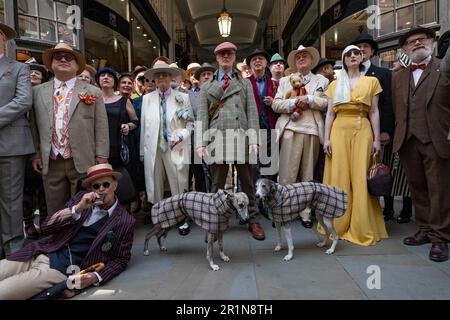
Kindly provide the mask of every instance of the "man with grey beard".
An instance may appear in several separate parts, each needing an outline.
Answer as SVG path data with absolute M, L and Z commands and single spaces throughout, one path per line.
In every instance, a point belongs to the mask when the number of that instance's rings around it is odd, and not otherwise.
M 432 56 L 435 33 L 432 29 L 421 27 L 415 27 L 400 37 L 399 43 L 411 59 L 411 66 L 394 74 L 393 82 L 395 121 L 394 151 L 399 153 L 409 183 L 413 201 L 416 211 L 415 220 L 420 230 L 414 235 L 403 240 L 404 244 L 414 246 L 433 243 L 429 254 L 430 260 L 440 262 L 448 260 L 448 243 L 450 239 L 450 199 L 447 194 L 450 187 L 450 142 L 448 138 L 450 118 L 450 109 L 447 104 L 450 100 L 449 75 L 440 70 L 441 60 Z

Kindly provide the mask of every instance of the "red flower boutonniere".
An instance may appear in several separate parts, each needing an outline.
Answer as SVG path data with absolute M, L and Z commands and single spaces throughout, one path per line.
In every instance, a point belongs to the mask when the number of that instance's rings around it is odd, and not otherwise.
M 81 101 L 87 105 L 92 105 L 97 101 L 97 97 L 95 95 L 87 94 L 81 94 L 81 92 L 78 96 L 80 100 Z

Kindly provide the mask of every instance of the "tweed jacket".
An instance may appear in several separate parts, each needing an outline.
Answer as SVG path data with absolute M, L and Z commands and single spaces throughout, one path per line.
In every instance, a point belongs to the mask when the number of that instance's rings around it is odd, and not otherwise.
M 77 79 L 73 91 L 71 103 L 69 109 L 69 121 L 68 125 L 69 139 L 72 150 L 72 155 L 76 170 L 80 173 L 85 173 L 90 166 L 95 165 L 95 156 L 109 158 L 109 133 L 107 116 L 102 93 L 99 89 L 91 85 L 85 83 Z M 54 81 L 50 81 L 33 88 L 33 108 L 30 114 L 30 119 L 34 143 L 36 150 L 36 154 L 33 158 L 41 158 L 43 165 L 43 173 L 45 176 L 48 172 L 49 158 L 51 149 L 52 133 L 54 125 L 53 114 L 53 95 Z M 97 97 L 95 104 L 91 105 L 87 105 L 79 99 L 79 94 L 91 94 Z
M 328 102 L 325 92 L 328 88 L 329 80 L 322 76 L 311 74 L 310 82 L 306 86 L 307 94 L 313 96 L 313 102 L 310 106 L 319 134 L 320 143 L 323 144 L 324 138 L 324 124 L 323 117 L 321 113 L 326 111 Z M 274 100 L 272 104 L 272 108 L 275 112 L 280 113 L 280 117 L 278 119 L 276 124 L 277 136 L 277 141 L 279 141 L 282 136 L 285 129 L 289 129 L 289 125 L 291 124 L 290 117 L 291 110 L 290 105 L 290 99 L 285 99 L 287 93 L 292 89 L 292 85 L 290 83 L 290 76 L 287 76 L 280 79 L 280 83 Z M 302 119 L 301 117 L 296 123 L 301 123 Z M 299 73 L 297 71 L 294 75 Z
M 228 222 L 230 217 L 237 212 L 228 201 L 227 196 L 223 190 L 219 190 L 216 194 L 195 192 L 187 192 L 163 200 L 154 205 L 152 209 L 152 222 L 159 225 L 165 229 L 170 228 L 182 222 L 189 217 L 200 227 L 209 232 L 214 234 L 225 231 L 228 226 Z
M 392 101 L 392 75 L 390 70 L 386 68 L 379 67 L 371 63 L 370 67 L 367 71 L 365 75 L 375 77 L 378 79 L 381 86 L 383 90 L 379 96 L 379 101 L 378 105 L 380 118 L 380 133 L 386 132 L 390 135 L 392 140 L 394 132 L 394 115 Z
M 426 119 L 423 119 L 429 130 L 429 134 L 433 145 L 440 157 L 444 159 L 450 159 L 450 141 L 448 137 L 450 129 L 450 110 L 449 106 L 450 96 L 450 78 L 448 74 L 440 71 L 440 66 L 441 60 L 433 57 L 422 74 L 415 89 L 427 93 L 420 97 L 423 101 L 423 107 L 426 108 Z M 408 116 L 410 81 L 412 81 L 412 75 L 411 68 L 406 68 L 395 73 L 393 79 L 394 106 L 395 118 L 395 133 L 393 145 L 394 152 L 398 151 L 406 141 L 408 126 Z
M 347 196 L 346 192 L 335 187 L 313 182 L 303 182 L 284 186 L 276 183 L 277 189 L 273 198 L 267 200 L 267 206 L 271 209 L 271 213 L 273 217 L 273 221 L 279 223 L 288 223 L 300 217 L 300 212 L 308 207 L 312 209 L 317 213 L 325 217 L 334 218 L 342 216 L 345 212 L 347 208 Z
M 26 155 L 34 153 L 34 147 L 30 129 L 30 124 L 26 117 L 26 113 L 31 109 L 32 101 L 32 94 L 29 65 L 17 62 L 4 56 L 0 61 L 0 153 L 0 157 L 17 156 Z
M 107 282 L 124 271 L 131 257 L 135 219 L 128 213 L 124 207 L 118 205 L 109 217 L 92 244 L 79 269 L 84 269 L 96 263 L 102 262 L 106 265 L 102 271 L 98 272 L 102 279 L 102 284 Z M 25 262 L 40 254 L 49 254 L 59 250 L 69 242 L 78 232 L 81 228 L 85 220 L 90 216 L 93 209 L 83 210 L 79 220 L 75 221 L 72 217 L 70 208 L 78 203 L 86 192 L 80 192 L 73 197 L 66 205 L 66 209 L 62 210 L 46 219 L 43 226 L 43 232 L 50 235 L 31 243 L 7 257 L 7 260 Z M 111 249 L 106 252 L 101 251 L 102 246 L 106 241 L 110 241 L 112 245 Z M 108 235 L 113 235 L 110 239 Z
M 244 79 L 235 71 L 228 87 L 225 92 L 217 78 L 217 73 L 210 81 L 203 84 L 201 88 L 200 99 L 197 112 L 197 121 L 195 127 L 195 148 L 209 146 L 216 149 L 213 160 L 204 159 L 208 163 L 214 162 L 217 163 L 233 163 L 238 160 L 241 163 L 248 163 L 249 154 L 248 149 L 248 144 L 257 144 L 258 140 L 259 120 L 257 107 L 251 83 L 248 79 Z M 225 102 L 220 111 L 217 118 L 213 119 L 209 119 L 209 111 L 218 100 L 224 100 Z M 237 138 L 233 139 L 230 134 L 234 134 Z M 225 135 L 228 130 L 228 136 Z

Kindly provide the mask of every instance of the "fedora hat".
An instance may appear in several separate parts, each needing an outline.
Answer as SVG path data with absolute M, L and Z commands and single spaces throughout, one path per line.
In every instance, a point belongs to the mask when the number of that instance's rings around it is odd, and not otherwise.
M 297 50 L 294 50 L 289 53 L 288 60 L 288 64 L 293 70 L 297 70 L 295 56 L 300 52 L 308 52 L 312 57 L 312 64 L 311 68 L 313 68 L 318 64 L 320 57 L 320 55 L 317 49 L 313 47 L 305 47 L 302 45 L 300 45 Z
M 39 64 L 34 58 L 32 58 L 28 60 L 25 63 L 29 65 L 30 70 L 36 70 L 42 73 L 42 82 L 47 82 L 48 72 L 44 65 Z
M 352 43 L 349 44 L 353 45 L 357 45 L 361 43 L 367 43 L 371 46 L 374 51 L 374 55 L 376 55 L 378 51 L 379 47 L 377 43 L 370 34 L 359 34 L 354 40 Z
M 407 38 L 408 38 L 412 35 L 420 33 L 423 33 L 427 35 L 434 40 L 436 36 L 436 34 L 434 30 L 426 27 L 418 26 L 413 26 L 409 31 L 399 37 L 399 43 L 400 47 L 403 47 L 405 45 Z
M 263 56 L 266 60 L 267 64 L 269 64 L 269 62 L 271 59 L 270 55 L 266 52 L 262 50 L 258 49 L 255 49 L 250 55 L 246 57 L 245 61 L 249 64 L 250 64 L 252 58 L 259 55 Z
M 325 66 L 323 65 L 329 64 L 333 66 L 334 67 L 336 63 L 334 60 L 330 60 L 325 58 L 320 58 L 319 63 L 310 71 L 315 74 L 317 74 L 316 73 L 320 67 Z
M 122 174 L 118 172 L 113 171 L 112 165 L 107 163 L 105 164 L 101 164 L 95 165 L 87 169 L 87 177 L 83 180 L 82 185 L 82 187 L 87 188 L 89 188 L 92 182 L 93 182 L 97 179 L 110 176 L 116 178 L 114 179 L 119 180 L 122 178 Z
M 16 38 L 17 35 L 16 31 L 7 25 L 2 23 L 0 23 L 0 31 L 6 36 L 6 40 L 10 40 Z
M 155 64 L 154 67 L 146 71 L 144 75 L 147 79 L 153 79 L 154 75 L 157 73 L 168 73 L 173 77 L 179 76 L 181 73 L 178 67 L 171 67 L 170 65 L 164 64 Z
M 63 52 L 73 54 L 79 66 L 77 73 L 77 75 L 81 74 L 85 69 L 85 67 L 86 63 L 83 55 L 78 51 L 74 49 L 69 45 L 65 43 L 58 43 L 54 48 L 44 51 L 42 58 L 44 64 L 47 68 L 49 70 L 53 73 L 54 73 L 52 66 L 53 54 L 59 52 Z
M 194 76 L 198 81 L 200 78 L 201 73 L 205 72 L 206 71 L 210 71 L 214 73 L 217 70 L 213 66 L 208 63 L 203 63 L 201 67 L 202 68 L 197 69 L 194 75 Z

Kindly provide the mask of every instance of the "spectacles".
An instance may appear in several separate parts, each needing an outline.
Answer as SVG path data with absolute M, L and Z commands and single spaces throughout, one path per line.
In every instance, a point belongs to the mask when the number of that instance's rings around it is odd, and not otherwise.
M 91 185 L 93 186 L 91 186 L 93 190 L 99 190 L 103 185 L 104 189 L 108 189 L 111 185 L 111 183 L 107 181 L 106 181 L 101 184 L 99 183 L 95 183 Z
M 220 56 L 224 56 L 226 55 L 230 56 L 234 55 L 235 52 L 233 51 L 222 51 L 218 52 L 219 57 Z
M 421 37 L 416 39 L 410 40 L 405 42 L 405 45 L 408 46 L 415 44 L 416 44 L 417 41 L 419 41 L 419 43 L 423 44 L 430 38 L 426 37 Z
M 67 53 L 62 53 L 58 52 L 53 54 L 53 59 L 57 60 L 58 61 L 62 60 L 63 58 L 68 62 L 69 62 L 75 59 L 75 56 L 73 54 Z
M 356 49 L 353 49 L 344 54 L 344 57 L 351 57 L 352 53 L 353 54 L 356 56 L 357 56 L 361 55 L 361 51 Z

